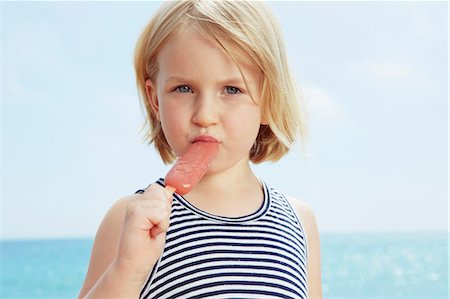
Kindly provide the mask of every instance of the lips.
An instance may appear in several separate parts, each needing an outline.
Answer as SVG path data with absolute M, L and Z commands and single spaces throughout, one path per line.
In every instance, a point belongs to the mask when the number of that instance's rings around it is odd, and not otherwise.
M 207 135 L 201 135 L 194 138 L 195 139 L 191 142 L 193 143 L 198 142 L 220 142 L 217 139 L 211 136 Z

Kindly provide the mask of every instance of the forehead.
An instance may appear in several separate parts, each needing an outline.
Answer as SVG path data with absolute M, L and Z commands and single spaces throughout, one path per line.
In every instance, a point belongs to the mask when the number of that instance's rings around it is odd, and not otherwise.
M 191 72 L 195 72 L 206 65 L 209 72 L 213 73 L 217 71 L 232 73 L 236 76 L 255 77 L 259 79 L 261 71 L 254 61 L 239 48 L 234 41 L 229 38 L 220 38 L 220 36 L 214 35 L 214 31 L 210 30 L 206 31 L 193 26 L 187 26 L 189 27 L 178 30 L 165 44 L 160 50 L 157 57 L 159 72 L 170 72 L 174 71 Z

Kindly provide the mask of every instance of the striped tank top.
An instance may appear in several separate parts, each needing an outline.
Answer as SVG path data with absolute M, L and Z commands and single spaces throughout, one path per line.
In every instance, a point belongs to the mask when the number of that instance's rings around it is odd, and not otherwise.
M 306 235 L 300 220 L 284 195 L 262 182 L 264 193 L 263 205 L 253 214 L 242 217 L 225 217 L 213 215 L 196 208 L 180 195 L 174 193 L 170 221 L 170 225 L 167 232 L 165 248 L 159 260 L 150 273 L 141 291 L 140 298 L 307 298 L 307 250 Z M 157 183 L 164 187 L 164 182 L 161 178 Z M 143 193 L 145 190 L 139 190 L 135 193 Z

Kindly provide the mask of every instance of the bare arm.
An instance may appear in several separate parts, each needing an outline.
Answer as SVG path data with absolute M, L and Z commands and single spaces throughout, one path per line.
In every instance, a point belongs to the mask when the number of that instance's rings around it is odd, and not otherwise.
M 307 204 L 300 200 L 293 198 L 289 198 L 290 203 L 294 208 L 301 219 L 305 229 L 307 238 L 308 254 L 308 294 L 310 298 L 322 298 L 321 275 L 320 241 L 317 223 L 313 211 Z
M 132 195 L 119 200 L 113 205 L 104 218 L 98 230 L 94 243 L 87 275 L 78 298 L 137 298 L 151 268 L 155 264 L 163 250 L 165 242 L 165 233 L 169 225 L 170 209 L 170 203 L 171 199 L 163 188 L 153 184 L 144 194 Z
M 101 278 L 105 281 L 117 280 L 113 276 L 120 276 L 120 269 L 113 262 L 116 257 L 118 251 L 119 243 L 127 205 L 132 201 L 136 200 L 135 196 L 129 196 L 118 201 L 113 205 L 105 216 L 97 232 L 91 254 L 90 262 L 85 280 L 79 295 L 79 298 L 84 298 L 87 294 Z

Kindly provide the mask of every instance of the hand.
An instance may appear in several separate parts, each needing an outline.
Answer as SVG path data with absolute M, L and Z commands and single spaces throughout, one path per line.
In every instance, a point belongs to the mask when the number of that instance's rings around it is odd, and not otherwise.
M 149 272 L 159 259 L 164 249 L 166 234 L 169 224 L 171 210 L 172 194 L 158 184 L 151 184 L 141 196 L 141 198 L 132 202 L 127 206 L 118 253 L 115 263 L 122 269 L 124 269 L 132 275 L 136 275 L 138 279 L 145 280 Z

